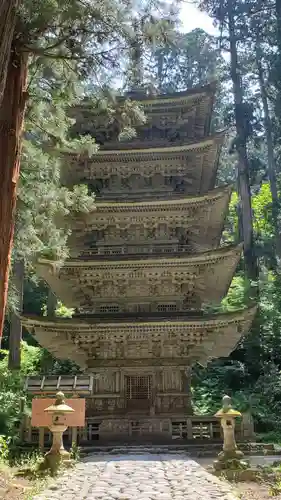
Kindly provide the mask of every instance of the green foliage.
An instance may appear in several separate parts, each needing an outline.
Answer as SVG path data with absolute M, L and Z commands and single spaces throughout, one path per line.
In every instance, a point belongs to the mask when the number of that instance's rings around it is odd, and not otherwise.
M 81 450 L 79 446 L 76 445 L 78 444 L 73 444 L 71 450 L 70 448 L 71 458 L 74 460 L 79 460 L 81 455 Z
M 9 446 L 11 439 L 12 438 L 7 438 L 6 436 L 0 435 L 0 462 L 5 462 L 8 460 L 9 454 Z
M 281 443 L 281 432 L 277 430 L 273 430 L 275 431 L 269 431 L 265 433 L 259 433 L 258 438 L 259 442 L 270 443 L 274 443 L 280 445 Z
M 171 92 L 206 84 L 217 79 L 220 71 L 224 63 L 215 37 L 209 35 L 200 29 L 196 29 L 191 32 L 183 34 L 176 31 L 170 42 L 156 50 L 154 55 L 155 61 L 155 71 L 157 71 L 158 83 L 162 91 Z
M 221 306 L 223 311 L 229 311 L 229 312 L 244 308 L 246 303 L 246 298 L 249 292 L 250 285 L 248 280 L 244 276 L 236 275 L 233 279 L 231 284 L 227 295 L 222 301 Z
M 56 314 L 57 317 L 66 318 L 71 318 L 74 313 L 74 309 L 72 308 L 68 308 L 59 301 L 57 305 Z
M 37 347 L 31 346 L 23 342 L 22 349 L 22 363 L 21 372 L 11 372 L 8 368 L 8 351 L 0 351 L 1 355 L 0 366 L 0 433 L 8 435 L 14 436 L 20 419 L 21 405 L 22 403 L 21 398 L 24 396 L 23 391 L 24 380 L 27 375 L 34 374 L 40 372 L 40 367 L 43 357 L 43 350 Z
M 61 169 L 64 161 L 60 151 L 63 145 L 71 149 L 75 154 L 80 155 L 81 151 L 93 154 L 98 149 L 93 140 L 89 141 L 89 137 L 68 141 L 68 132 L 74 121 L 67 116 L 67 106 L 76 100 L 75 87 L 70 79 L 64 81 L 66 70 L 55 65 L 52 69 L 57 84 L 62 83 L 59 90 L 54 86 L 46 90 L 42 82 L 44 68 L 37 65 L 31 78 L 30 86 L 33 91 L 33 97 L 30 103 L 25 126 L 25 137 L 21 162 L 21 168 L 14 254 L 14 258 L 23 258 L 27 266 L 38 255 L 59 260 L 63 260 L 68 254 L 66 241 L 70 231 L 69 221 L 72 215 L 80 211 L 86 212 L 94 209 L 94 198 L 88 195 L 87 186 L 76 186 L 72 191 L 61 185 Z

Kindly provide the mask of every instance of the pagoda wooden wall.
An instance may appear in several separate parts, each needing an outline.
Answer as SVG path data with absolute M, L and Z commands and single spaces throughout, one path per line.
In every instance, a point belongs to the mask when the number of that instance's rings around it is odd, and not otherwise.
M 128 399 L 126 393 L 126 377 L 135 376 L 143 376 L 150 377 L 151 381 L 151 394 L 148 406 L 140 407 L 146 414 L 171 413 L 191 413 L 190 400 L 190 391 L 189 378 L 185 368 L 167 367 L 134 367 L 121 369 L 117 370 L 108 368 L 100 371 L 95 371 L 95 378 L 93 390 L 93 396 L 87 398 L 87 416 L 95 416 L 98 414 L 122 414 L 128 412 Z M 136 409 L 139 407 L 136 400 Z

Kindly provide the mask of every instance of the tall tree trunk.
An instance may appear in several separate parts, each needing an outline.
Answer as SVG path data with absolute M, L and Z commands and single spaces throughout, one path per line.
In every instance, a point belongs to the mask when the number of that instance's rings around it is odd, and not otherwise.
M 56 314 L 57 304 L 57 298 L 50 288 L 48 289 L 47 306 L 47 317 L 50 318 L 55 318 Z
M 10 370 L 19 370 L 21 365 L 21 351 L 22 329 L 21 321 L 20 316 L 22 312 L 23 306 L 23 296 L 24 274 L 24 260 L 16 261 L 13 267 L 13 284 L 17 290 L 18 296 L 18 311 L 13 313 L 12 312 L 10 323 L 9 348 L 9 357 L 8 362 Z
M 268 103 L 266 88 L 262 63 L 262 53 L 259 40 L 256 45 L 256 64 L 258 72 L 259 82 L 263 107 L 264 117 L 263 118 L 267 144 L 267 155 L 268 175 L 272 199 L 272 214 L 275 236 L 275 242 L 276 252 L 279 258 L 281 258 L 281 246 L 280 229 L 278 219 L 279 199 L 277 186 L 275 157 L 274 153 L 273 134 L 272 122 L 271 120 Z
M 163 71 L 164 55 L 162 49 L 160 48 L 156 56 L 157 62 L 157 71 L 158 89 L 160 92 L 161 94 L 163 87 Z
M 281 110 L 281 81 L 280 77 L 281 71 L 281 4 L 280 0 L 275 0 L 276 29 L 276 36 L 277 52 L 275 58 L 275 65 L 273 75 L 273 79 L 275 87 L 277 91 L 275 102 L 275 114 L 277 118 L 278 128 L 275 132 L 275 139 L 280 147 L 281 127 L 281 120 L 280 116 Z
M 1 153 L 0 160 L 0 339 L 2 335 L 6 303 L 7 299 L 9 271 L 14 231 L 14 219 L 16 203 L 16 193 L 19 174 L 21 143 L 22 128 L 24 116 L 26 99 L 26 91 L 27 63 L 28 57 L 26 53 L 19 52 L 16 47 L 12 47 L 11 55 L 9 61 L 4 95 L 0 109 L 0 149 Z
M 276 17 L 277 25 L 276 23 L 277 31 L 277 43 L 279 55 L 279 59 L 281 60 L 281 4 L 280 0 L 275 0 L 275 9 Z
M 257 280 L 258 274 L 258 269 L 254 249 L 253 226 L 251 199 L 248 158 L 247 153 L 247 136 L 245 128 L 245 121 L 243 95 L 242 85 L 238 62 L 237 43 L 235 29 L 235 20 L 232 0 L 228 0 L 228 18 L 229 28 L 231 77 L 233 84 L 233 89 L 235 108 L 235 116 L 237 137 L 236 144 L 237 155 L 238 155 L 237 169 L 238 191 L 241 202 L 241 214 L 242 218 L 241 223 L 243 234 L 244 252 L 245 268 L 248 278 L 252 280 Z
M 8 65 L 10 58 L 12 43 L 14 35 L 16 22 L 16 12 L 20 2 L 20 0 L 0 0 L 0 106 L 2 101 L 5 87 L 8 68 Z

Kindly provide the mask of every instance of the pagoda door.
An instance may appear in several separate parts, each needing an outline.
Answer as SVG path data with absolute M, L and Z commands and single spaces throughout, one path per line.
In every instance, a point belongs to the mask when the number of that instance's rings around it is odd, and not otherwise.
M 127 409 L 131 411 L 136 410 L 149 410 L 151 403 L 151 376 L 140 376 L 125 376 L 125 387 L 126 393 Z

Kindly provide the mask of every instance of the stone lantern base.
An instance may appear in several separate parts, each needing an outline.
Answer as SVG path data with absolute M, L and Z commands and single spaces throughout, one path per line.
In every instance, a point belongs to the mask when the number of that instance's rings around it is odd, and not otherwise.
M 226 451 L 225 450 L 219 453 L 218 456 L 217 460 L 214 461 L 213 464 L 214 469 L 218 471 L 220 470 L 224 470 L 230 467 L 232 468 L 233 467 L 241 469 L 245 468 L 245 464 L 248 465 L 248 461 L 244 460 L 243 461 L 244 454 L 243 452 L 237 449 L 236 450 Z
M 218 477 L 222 476 L 226 478 L 231 481 L 256 481 L 258 472 L 258 469 L 250 467 L 249 461 L 244 458 L 244 453 L 238 450 L 232 452 L 228 452 L 222 451 L 218 456 L 217 460 L 214 461 L 212 466 L 208 470 L 214 475 Z
M 209 472 L 217 477 L 221 477 L 225 478 L 230 481 L 241 482 L 253 482 L 257 481 L 260 474 L 260 469 L 249 467 L 242 469 L 238 467 L 231 467 L 223 469 L 215 470 L 212 466 L 208 468 L 208 472 Z
M 55 474 L 62 465 L 67 467 L 71 466 L 73 462 L 70 458 L 70 453 L 65 450 L 63 450 L 59 453 L 51 453 L 51 449 L 50 452 L 46 453 L 43 464 L 42 464 L 44 469 L 50 469 L 51 473 Z

